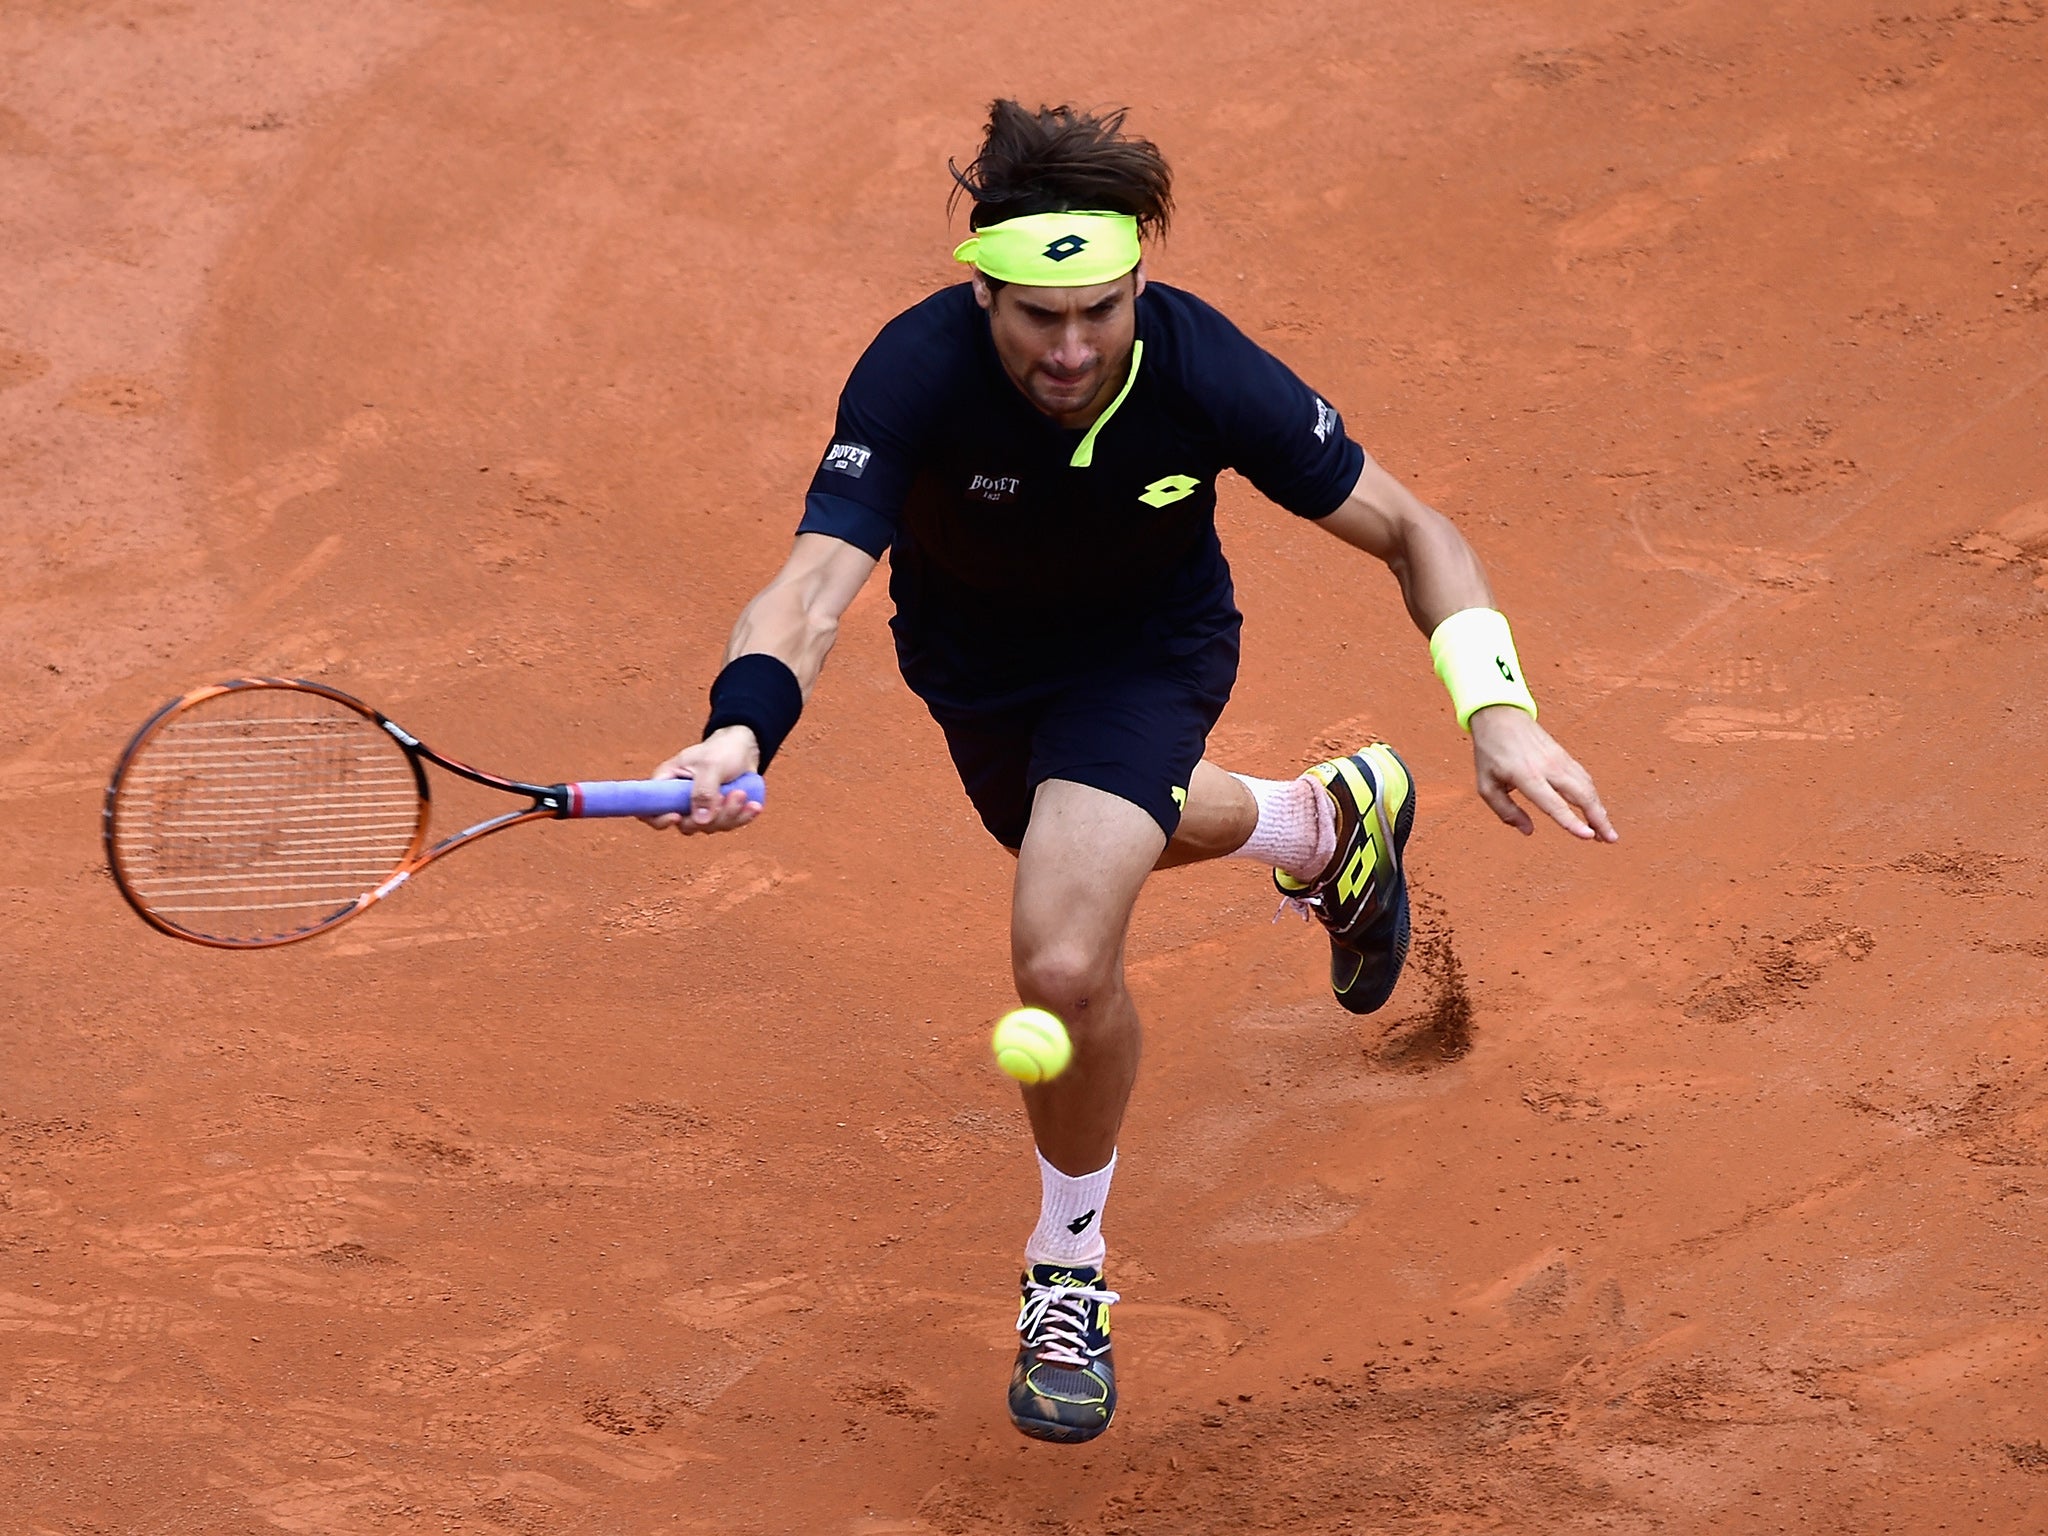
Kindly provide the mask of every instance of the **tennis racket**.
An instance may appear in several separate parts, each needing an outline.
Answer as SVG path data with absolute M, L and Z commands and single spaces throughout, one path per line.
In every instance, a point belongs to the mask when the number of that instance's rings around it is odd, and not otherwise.
M 157 711 L 124 749 L 106 792 L 102 829 L 110 871 L 126 901 L 154 928 L 178 938 L 223 948 L 260 948 L 300 941 L 356 917 L 443 855 L 510 826 L 544 818 L 627 817 L 689 811 L 692 784 L 689 779 L 581 782 L 543 786 L 500 778 L 444 756 L 365 703 L 329 686 L 303 681 L 245 677 L 194 690 Z M 461 778 L 527 801 L 428 846 L 429 802 L 428 761 Z M 722 788 L 765 804 L 763 780 L 750 772 Z

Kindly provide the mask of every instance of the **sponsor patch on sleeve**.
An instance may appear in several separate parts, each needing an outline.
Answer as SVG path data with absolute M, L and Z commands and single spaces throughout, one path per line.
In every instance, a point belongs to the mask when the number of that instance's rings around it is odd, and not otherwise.
M 1340 429 L 1340 419 L 1337 412 L 1318 396 L 1314 399 L 1315 409 L 1315 418 L 1312 430 L 1318 443 L 1326 443 L 1332 434 Z
M 835 442 L 829 449 L 822 466 L 824 470 L 841 473 L 857 478 L 863 474 L 871 456 L 871 450 L 866 446 L 856 444 Z

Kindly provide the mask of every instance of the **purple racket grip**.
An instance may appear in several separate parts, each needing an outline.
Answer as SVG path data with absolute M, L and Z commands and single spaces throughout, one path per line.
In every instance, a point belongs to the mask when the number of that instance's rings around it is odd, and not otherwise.
M 686 778 L 636 781 L 592 781 L 568 784 L 570 818 L 605 818 L 650 816 L 671 813 L 689 813 L 694 782 Z M 765 785 L 757 773 L 747 773 L 723 786 L 722 794 L 741 790 L 752 803 L 765 804 Z

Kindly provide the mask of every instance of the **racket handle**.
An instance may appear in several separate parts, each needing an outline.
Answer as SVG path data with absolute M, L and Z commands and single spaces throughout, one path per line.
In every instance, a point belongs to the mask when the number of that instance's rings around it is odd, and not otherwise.
M 634 781 L 591 781 L 567 784 L 569 818 L 637 817 L 690 812 L 693 780 L 683 778 Z M 743 791 L 750 802 L 765 804 L 765 786 L 759 774 L 749 772 L 724 785 L 721 792 Z

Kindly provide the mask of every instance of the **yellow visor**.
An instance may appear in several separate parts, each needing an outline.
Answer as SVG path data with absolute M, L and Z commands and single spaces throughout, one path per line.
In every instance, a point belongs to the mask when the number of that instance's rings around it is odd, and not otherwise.
M 1141 254 L 1135 217 L 1110 212 L 1055 212 L 1018 217 L 982 228 L 955 249 L 953 257 L 1000 281 L 1042 287 L 1082 287 L 1107 282 L 1135 269 Z

